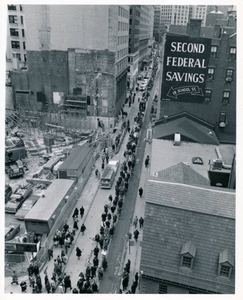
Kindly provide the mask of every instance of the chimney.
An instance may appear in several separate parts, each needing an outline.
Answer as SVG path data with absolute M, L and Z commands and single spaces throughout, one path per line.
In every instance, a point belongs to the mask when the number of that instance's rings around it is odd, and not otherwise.
M 19 70 L 19 60 L 17 56 L 17 53 L 13 53 L 13 69 L 18 70 Z
M 197 19 L 190 19 L 189 27 L 188 29 L 188 33 L 189 37 L 200 37 L 201 29 L 201 21 L 203 20 Z
M 231 27 L 235 28 L 236 23 L 235 20 L 235 16 L 234 18 L 233 14 L 229 14 L 228 19 L 228 25 L 227 23 L 228 26 L 226 27 Z
M 214 27 L 214 37 L 216 38 L 220 38 L 221 36 L 221 25 L 217 24 L 215 24 Z

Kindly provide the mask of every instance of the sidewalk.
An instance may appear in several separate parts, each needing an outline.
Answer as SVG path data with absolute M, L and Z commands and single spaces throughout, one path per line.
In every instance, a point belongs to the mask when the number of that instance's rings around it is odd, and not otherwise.
M 76 206 L 78 209 L 82 206 L 84 207 L 85 211 L 83 219 L 79 219 L 78 227 L 80 228 L 83 222 L 87 222 L 87 224 L 85 223 L 87 229 L 83 237 L 78 229 L 76 233 L 73 248 L 69 250 L 67 257 L 68 261 L 65 270 L 68 275 L 70 275 L 73 287 L 76 287 L 76 283 L 78 279 L 78 275 L 80 271 L 84 272 L 90 258 L 90 256 L 95 245 L 94 238 L 95 234 L 99 232 L 100 222 L 100 215 L 103 210 L 103 206 L 108 202 L 108 197 L 103 195 L 112 192 L 109 190 L 99 190 L 99 182 L 95 175 L 95 169 L 100 168 L 102 161 L 101 157 L 95 162 L 93 170 L 77 202 Z M 43 289 L 43 293 L 47 293 L 44 286 L 44 270 L 46 269 L 50 281 L 54 267 L 54 259 L 59 255 L 61 255 L 61 248 L 57 247 L 53 249 L 53 258 L 45 264 L 45 266 L 40 274 L 42 281 Z M 21 293 L 21 288 L 17 285 L 11 285 L 12 277 L 5 277 L 5 293 Z M 80 261 L 77 261 L 75 250 L 77 246 L 83 251 L 82 256 Z M 101 199 L 99 199 L 98 204 L 93 207 L 92 205 L 96 197 L 98 190 Z M 124 109 L 128 114 L 128 119 L 133 106 L 129 107 L 125 105 Z M 67 223 L 71 229 L 73 225 L 72 213 L 67 222 Z M 19 277 L 19 282 L 24 281 L 29 282 L 27 274 L 26 276 Z M 124 120 L 120 120 L 116 126 L 120 129 Z M 32 293 L 32 288 L 27 287 L 27 293 Z M 68 293 L 72 292 L 68 288 Z M 118 130 L 113 134 L 116 135 Z M 125 138 L 123 144 L 124 144 L 126 139 Z M 94 215 L 95 219 L 92 219 Z

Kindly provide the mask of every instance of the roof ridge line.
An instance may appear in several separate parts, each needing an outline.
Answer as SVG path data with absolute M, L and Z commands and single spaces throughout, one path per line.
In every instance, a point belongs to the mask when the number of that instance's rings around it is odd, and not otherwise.
M 236 193 L 232 192 L 228 192 L 222 191 L 211 189 L 195 186 L 190 185 L 182 183 L 170 182 L 162 181 L 158 181 L 149 179 L 148 181 L 150 182 L 154 182 L 166 184 L 175 185 L 181 186 L 185 186 L 196 189 L 205 190 L 207 191 L 221 193 L 228 194 L 232 195 Z

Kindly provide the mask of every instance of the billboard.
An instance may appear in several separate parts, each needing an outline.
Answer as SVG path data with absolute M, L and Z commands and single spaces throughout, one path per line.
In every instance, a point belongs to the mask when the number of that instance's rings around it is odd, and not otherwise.
M 177 36 L 167 35 L 164 52 L 164 57 L 163 72 L 162 85 L 161 100 L 164 101 L 185 102 L 196 103 L 202 103 L 204 99 L 206 82 L 211 45 L 211 39 L 183 36 Z

